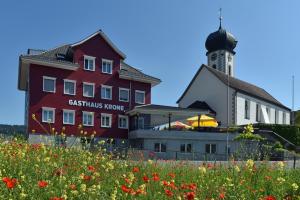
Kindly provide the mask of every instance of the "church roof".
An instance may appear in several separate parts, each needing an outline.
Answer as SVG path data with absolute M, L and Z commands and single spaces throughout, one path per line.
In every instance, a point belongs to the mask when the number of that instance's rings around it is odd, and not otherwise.
M 197 72 L 188 86 L 185 90 L 184 92 L 178 100 L 177 103 L 183 98 L 189 89 L 192 85 L 199 73 L 205 68 L 218 78 L 218 79 L 226 85 L 227 85 L 227 81 L 229 81 L 229 87 L 234 89 L 238 91 L 239 92 L 246 94 L 265 101 L 283 108 L 286 109 L 290 110 L 290 108 L 286 107 L 266 91 L 263 89 L 259 87 L 244 81 L 238 79 L 227 75 L 224 73 L 212 68 L 205 65 L 202 65 Z

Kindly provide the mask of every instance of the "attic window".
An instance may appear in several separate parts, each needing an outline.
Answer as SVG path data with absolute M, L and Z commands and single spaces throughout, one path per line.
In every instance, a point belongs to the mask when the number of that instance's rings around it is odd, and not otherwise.
M 57 59 L 60 60 L 65 60 L 66 56 L 65 54 L 57 53 L 56 56 Z

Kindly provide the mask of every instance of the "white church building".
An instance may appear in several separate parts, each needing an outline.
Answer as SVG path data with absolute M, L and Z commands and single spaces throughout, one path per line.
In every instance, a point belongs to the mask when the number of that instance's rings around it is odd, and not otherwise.
M 222 28 L 220 20 L 219 29 L 208 36 L 205 44 L 207 51 L 207 65 L 202 65 L 197 72 L 177 102 L 180 108 L 187 108 L 196 101 L 204 102 L 215 111 L 217 120 L 221 122 L 221 126 L 242 125 L 252 123 L 281 124 L 290 124 L 290 109 L 277 100 L 265 90 L 259 87 L 244 81 L 237 79 L 234 75 L 234 57 L 235 53 L 234 49 L 236 46 L 237 42 L 233 35 Z

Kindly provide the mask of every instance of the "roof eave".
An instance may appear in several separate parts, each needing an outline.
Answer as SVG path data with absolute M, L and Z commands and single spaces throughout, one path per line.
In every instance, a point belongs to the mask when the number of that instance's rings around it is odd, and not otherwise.
M 150 83 L 151 85 L 151 87 L 153 87 L 161 83 L 161 80 L 160 79 L 148 78 L 140 78 L 127 75 L 126 75 L 119 73 L 119 78 L 122 79 L 130 80 L 135 81 L 146 83 Z
M 28 74 L 28 68 L 30 64 L 35 64 L 44 66 L 51 67 L 68 70 L 75 71 L 79 68 L 79 65 L 77 64 L 71 65 L 73 66 L 62 63 L 58 63 L 43 61 L 30 58 L 26 58 L 21 56 L 19 58 L 19 67 L 18 84 L 18 88 L 19 90 L 26 91 L 27 89 L 26 85 Z

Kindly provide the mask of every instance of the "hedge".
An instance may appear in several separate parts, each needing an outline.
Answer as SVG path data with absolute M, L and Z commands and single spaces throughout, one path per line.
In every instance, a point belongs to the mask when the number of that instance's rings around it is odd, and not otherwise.
M 256 128 L 268 130 L 271 130 L 284 138 L 288 140 L 294 144 L 298 146 L 300 146 L 300 126 L 281 125 L 280 125 L 278 124 L 257 124 L 253 126 Z

